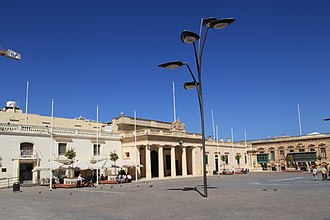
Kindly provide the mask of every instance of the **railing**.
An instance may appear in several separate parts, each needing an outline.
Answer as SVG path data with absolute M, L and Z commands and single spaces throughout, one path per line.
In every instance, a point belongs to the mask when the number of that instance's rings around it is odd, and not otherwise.
M 198 139 L 201 139 L 201 135 L 199 134 L 189 133 L 185 132 L 173 131 L 167 131 L 156 129 L 146 129 L 144 130 L 140 130 L 136 132 L 137 137 L 138 136 L 141 135 L 156 135 L 169 136 L 182 137 L 186 137 Z M 124 134 L 124 137 L 134 137 L 134 132 L 132 133 Z
M 151 120 L 152 121 L 146 120 L 137 119 L 136 122 L 137 125 L 140 126 L 153 127 L 157 127 L 165 129 L 170 129 L 171 123 L 169 123 L 165 124 L 164 122 L 160 122 Z M 133 118 L 127 117 L 121 117 L 118 122 L 118 124 L 131 124 L 131 125 L 135 124 L 135 120 Z
M 48 136 L 49 135 L 51 130 L 48 126 L 39 126 L 21 125 L 17 125 L 4 123 L 0 123 L 0 133 L 3 132 L 24 133 L 44 135 Z M 55 135 L 84 136 L 96 136 L 96 130 L 90 130 L 74 129 L 66 128 L 54 127 L 53 130 L 53 134 Z M 100 131 L 99 133 L 99 137 L 109 137 L 113 135 L 115 135 L 110 132 L 104 131 Z
M 33 155 L 33 150 L 20 150 L 20 157 L 23 158 L 31 158 L 35 155 Z
M 18 178 L 19 177 L 13 177 L 11 178 L 6 178 L 0 179 L 0 189 L 7 188 L 8 188 L 12 187 L 14 183 L 19 181 Z

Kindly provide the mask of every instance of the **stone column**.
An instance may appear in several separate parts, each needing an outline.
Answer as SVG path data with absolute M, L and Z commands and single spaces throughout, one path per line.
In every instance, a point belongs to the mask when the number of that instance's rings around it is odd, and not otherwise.
M 197 159 L 196 161 L 197 157 L 197 154 L 196 147 L 193 147 L 192 150 L 192 174 L 193 176 L 197 175 Z
M 151 179 L 151 158 L 150 147 L 148 144 L 146 147 L 146 152 L 145 150 L 146 156 L 145 154 L 146 158 L 146 179 L 149 180 Z
M 182 145 L 182 176 L 187 176 L 187 160 L 186 147 L 183 147 Z
M 176 171 L 175 156 L 175 146 L 172 146 L 171 149 L 171 177 L 175 177 L 176 175 Z
M 159 166 L 159 178 L 164 178 L 164 162 L 163 151 L 163 149 L 164 151 L 163 146 L 159 146 L 158 156 Z

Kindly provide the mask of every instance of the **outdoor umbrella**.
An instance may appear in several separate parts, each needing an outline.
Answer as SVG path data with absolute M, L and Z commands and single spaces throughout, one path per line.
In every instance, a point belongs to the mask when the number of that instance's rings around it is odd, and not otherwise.
M 50 170 L 51 167 L 51 170 L 54 170 L 62 168 L 64 165 L 65 164 L 55 161 L 48 162 L 50 161 L 46 162 L 48 163 L 38 166 L 37 166 L 32 170 L 33 172 L 40 171 Z
M 136 164 L 134 161 L 130 160 L 119 160 L 121 161 L 117 161 L 116 164 L 117 166 L 122 167 L 142 167 L 144 166 L 140 164 Z
M 103 161 L 99 161 L 98 163 L 93 164 L 94 169 L 103 169 L 112 168 L 116 168 L 119 167 L 115 165 L 114 162 L 113 162 L 109 160 L 101 160 Z
M 73 164 L 68 165 L 64 165 L 63 168 L 68 169 L 75 169 L 86 170 L 90 169 L 90 170 L 94 169 L 94 165 L 87 161 L 76 161 L 78 162 L 74 162 Z

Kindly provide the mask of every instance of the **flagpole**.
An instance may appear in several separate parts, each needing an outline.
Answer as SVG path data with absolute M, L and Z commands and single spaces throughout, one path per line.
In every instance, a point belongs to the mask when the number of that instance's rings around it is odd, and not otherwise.
M 232 155 L 233 163 L 233 170 L 235 174 L 235 162 L 234 147 L 234 138 L 233 129 L 231 126 L 231 137 L 232 147 L 232 151 L 233 157 Z
M 28 117 L 27 113 L 28 115 L 28 99 L 29 85 L 29 81 L 27 81 L 26 88 L 26 99 L 25 114 L 25 124 L 27 124 Z
M 51 141 L 49 153 L 50 170 L 49 173 L 50 178 L 49 183 L 50 183 L 50 187 L 49 188 L 51 192 L 52 190 L 52 178 L 53 180 L 52 171 L 52 156 L 53 140 L 53 127 L 54 119 L 53 121 L 54 117 L 53 118 L 54 114 L 54 99 L 52 99 L 51 112 L 51 124 L 50 135 Z
M 97 163 L 96 161 L 97 164 L 99 160 L 99 149 L 100 151 L 99 146 L 99 126 L 98 122 L 99 118 L 97 117 L 99 117 L 98 113 L 99 115 L 99 107 L 97 104 L 96 109 L 96 121 L 97 125 L 96 138 L 96 159 Z M 99 170 L 97 167 L 96 176 L 96 185 L 99 185 Z
M 215 132 L 214 117 L 213 109 L 211 109 L 211 113 L 212 123 L 213 137 L 213 143 L 216 137 Z
M 175 85 L 173 80 L 172 82 L 172 86 L 173 100 L 173 111 L 174 123 L 176 120 L 176 105 L 175 90 Z
M 300 112 L 300 108 L 299 104 L 297 105 L 298 111 L 298 118 L 299 126 L 300 136 L 302 136 L 302 130 L 301 119 Z
M 138 178 L 138 173 L 137 169 L 138 165 L 138 156 L 137 141 L 137 135 L 136 131 L 137 133 L 136 122 L 136 110 L 134 110 L 134 131 L 135 129 L 134 134 L 135 147 L 136 151 L 136 160 L 135 175 L 135 179 L 137 182 Z
M 220 155 L 218 151 L 218 139 L 219 141 L 218 136 L 218 125 L 216 125 L 216 147 L 217 155 L 221 156 Z M 220 173 L 219 160 L 222 161 L 220 159 L 222 158 L 218 158 L 218 168 L 217 166 L 218 172 L 218 176 Z

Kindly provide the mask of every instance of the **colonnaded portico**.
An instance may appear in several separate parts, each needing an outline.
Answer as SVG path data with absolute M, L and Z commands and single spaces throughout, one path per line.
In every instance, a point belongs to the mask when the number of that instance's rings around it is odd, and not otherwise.
M 157 177 L 162 178 L 169 176 L 171 177 L 193 175 L 201 175 L 202 161 L 199 159 L 201 155 L 201 148 L 192 146 L 168 145 L 160 145 L 150 144 L 152 145 L 138 146 L 140 158 L 140 163 L 142 166 L 140 176 L 149 179 Z
M 188 176 L 198 176 L 202 175 L 203 171 L 202 138 L 201 134 L 192 133 L 186 132 L 184 125 L 178 120 L 172 123 L 148 120 L 144 119 L 136 119 L 122 115 L 120 117 L 113 119 L 112 124 L 113 132 L 122 132 L 122 156 L 123 160 L 130 160 L 135 162 L 138 166 L 134 167 L 129 170 L 135 180 L 137 174 L 137 178 L 144 178 L 148 180 L 154 178 L 162 179 L 167 177 Z M 206 140 L 206 162 L 208 174 L 219 173 L 221 168 L 224 169 L 227 165 L 227 169 L 233 167 L 235 163 L 234 155 L 246 155 L 245 150 L 247 145 L 241 145 L 230 142 L 225 142 L 217 143 L 213 140 Z M 220 160 L 221 155 L 225 155 L 226 159 L 222 166 Z M 248 162 L 246 158 L 243 167 L 248 167 Z
M 193 175 L 193 176 L 202 174 L 202 150 L 201 143 L 197 143 L 195 138 L 189 142 L 189 138 L 167 136 L 167 140 L 166 143 L 159 143 L 159 140 L 152 140 L 155 136 L 160 134 L 160 132 L 164 139 L 164 132 L 146 130 L 146 132 L 138 132 L 136 137 L 137 141 L 132 143 L 131 141 L 133 134 L 127 134 L 123 140 L 123 159 L 130 159 L 136 161 L 143 166 L 138 167 L 138 178 L 145 178 L 147 179 Z M 178 143 L 182 141 L 182 145 Z

